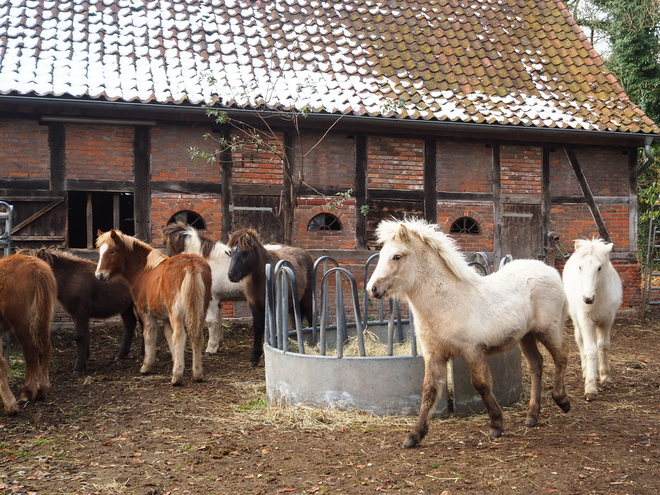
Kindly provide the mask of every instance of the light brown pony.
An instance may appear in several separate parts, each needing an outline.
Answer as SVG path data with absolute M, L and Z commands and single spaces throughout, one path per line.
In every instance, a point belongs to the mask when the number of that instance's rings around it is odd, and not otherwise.
M 42 399 L 50 388 L 48 368 L 52 350 L 50 336 L 53 311 L 57 290 L 57 284 L 50 268 L 46 263 L 33 257 L 16 254 L 0 259 L 0 336 L 11 331 L 20 345 L 26 364 L 24 387 L 18 401 L 24 402 L 36 399 Z M 18 413 L 18 404 L 8 385 L 8 365 L 0 351 L 0 395 L 3 401 L 5 413 L 13 416 Z
M 190 336 L 192 351 L 192 376 L 195 381 L 203 381 L 202 356 L 204 320 L 211 297 L 211 270 L 207 262 L 200 256 L 192 254 L 182 254 L 169 257 L 134 237 L 128 236 L 117 230 L 111 230 L 104 233 L 99 230 L 96 244 L 99 250 L 99 259 L 95 276 L 100 280 L 106 280 L 122 274 L 129 284 L 136 309 L 143 323 L 144 358 L 140 373 L 146 374 L 152 371 L 156 361 L 156 340 L 159 320 L 163 321 L 165 335 L 173 358 L 172 385 L 181 385 L 183 380 L 186 333 Z
M 503 414 L 492 392 L 492 380 L 486 356 L 504 351 L 518 344 L 528 360 L 531 376 L 530 401 L 525 425 L 529 427 L 537 425 L 541 404 L 543 359 L 536 342 L 542 343 L 552 356 L 555 366 L 552 398 L 565 413 L 569 411 L 570 403 L 565 390 L 565 373 L 568 357 L 568 346 L 563 337 L 563 328 L 567 313 L 567 303 L 561 279 L 557 271 L 537 260 L 519 260 L 508 263 L 493 275 L 481 276 L 470 267 L 452 239 L 437 229 L 437 225 L 420 220 L 382 221 L 377 228 L 378 241 L 383 244 L 378 263 L 367 285 L 367 292 L 374 298 L 400 298 L 408 301 L 414 316 L 416 334 L 422 345 L 425 366 L 422 399 L 418 420 L 403 443 L 404 448 L 416 447 L 428 432 L 430 418 L 440 391 L 444 389 L 447 379 L 447 360 L 456 356 L 463 356 L 468 366 L 472 385 L 484 401 L 490 420 L 490 437 L 499 437 L 503 430 Z
M 261 358 L 265 325 L 266 264 L 271 264 L 273 268 L 281 260 L 285 259 L 291 263 L 296 279 L 298 293 L 295 298 L 300 304 L 301 315 L 311 323 L 312 319 L 313 259 L 306 249 L 283 245 L 277 249 L 273 250 L 268 249 L 263 245 L 257 232 L 252 229 L 240 229 L 231 235 L 227 245 L 231 250 L 231 260 L 228 272 L 228 277 L 231 282 L 243 282 L 246 298 L 249 304 L 253 318 L 253 331 L 254 335 L 253 348 L 250 360 L 250 366 L 256 366 Z

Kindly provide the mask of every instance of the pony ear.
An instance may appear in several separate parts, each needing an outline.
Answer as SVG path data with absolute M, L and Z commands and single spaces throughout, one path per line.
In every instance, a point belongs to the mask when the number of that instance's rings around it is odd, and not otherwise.
M 97 237 L 101 236 L 104 233 L 99 229 L 97 229 Z
M 575 251 L 576 251 L 585 245 L 588 241 L 587 241 L 583 239 L 579 239 L 575 240 Z
M 120 241 L 120 237 L 116 230 L 114 229 L 113 228 L 110 232 L 111 238 L 116 241 Z
M 400 223 L 399 226 L 398 234 L 399 238 L 403 241 L 409 241 L 410 239 L 410 233 L 407 227 L 402 223 Z
M 607 254 L 611 253 L 613 249 L 613 243 L 606 243 L 604 244 L 605 250 L 603 251 Z

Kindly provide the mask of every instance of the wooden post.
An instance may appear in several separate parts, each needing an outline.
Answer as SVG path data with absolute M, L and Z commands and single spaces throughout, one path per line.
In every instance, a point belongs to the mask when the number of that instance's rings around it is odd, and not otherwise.
M 222 243 L 227 243 L 229 239 L 229 235 L 232 230 L 232 212 L 230 207 L 233 203 L 233 191 L 232 187 L 233 173 L 233 163 L 231 150 L 225 145 L 220 153 L 221 171 L 222 176 L 221 195 L 222 228 L 221 239 Z M 223 139 L 225 143 L 228 143 L 231 137 L 229 128 L 225 127 L 223 130 Z
M 150 161 L 150 131 L 149 127 L 143 126 L 136 126 L 134 131 L 134 206 L 135 236 L 143 241 L 151 243 L 151 184 Z
M 366 238 L 366 232 L 367 218 L 359 208 L 363 205 L 368 205 L 367 174 L 367 136 L 363 135 L 355 135 L 355 181 L 354 186 L 355 208 L 355 243 L 357 249 L 367 249 Z
M 424 185 L 424 216 L 427 221 L 433 223 L 437 223 L 437 177 L 436 154 L 436 138 L 427 138 L 424 142 L 424 175 L 423 179 Z

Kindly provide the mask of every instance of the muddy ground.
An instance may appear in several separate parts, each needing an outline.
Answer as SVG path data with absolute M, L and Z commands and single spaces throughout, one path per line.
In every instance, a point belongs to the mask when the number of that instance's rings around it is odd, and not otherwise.
M 219 354 L 204 358 L 205 382 L 191 383 L 189 353 L 185 386 L 170 386 L 170 357 L 161 336 L 156 374 L 140 377 L 136 345 L 128 360 L 113 362 L 122 328 L 112 322 L 95 326 L 89 371 L 84 377 L 72 374 L 75 347 L 71 329 L 53 330 L 54 353 L 51 365 L 52 390 L 46 401 L 27 404 L 17 417 L 0 416 L 0 493 L 34 494 L 312 494 L 348 493 L 457 494 L 660 494 L 660 312 L 643 319 L 619 318 L 612 338 L 613 385 L 601 391 L 596 402 L 584 402 L 579 359 L 570 328 L 565 331 L 572 346 L 567 385 L 573 408 L 564 415 L 550 398 L 547 379 L 552 362 L 546 359 L 542 419 L 538 427 L 524 428 L 527 394 L 520 402 L 505 408 L 506 430 L 500 439 L 489 439 L 486 415 L 432 420 L 430 432 L 419 449 L 405 450 L 400 447 L 413 418 L 377 417 L 364 413 L 301 408 L 276 408 L 265 405 L 264 367 L 247 368 L 251 339 L 248 325 L 233 325 Z M 18 394 L 22 364 L 13 355 L 10 385 Z

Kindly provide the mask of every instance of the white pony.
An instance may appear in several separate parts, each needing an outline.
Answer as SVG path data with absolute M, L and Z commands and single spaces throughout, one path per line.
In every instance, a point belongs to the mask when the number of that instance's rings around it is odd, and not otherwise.
M 209 337 L 205 352 L 209 354 L 215 354 L 224 339 L 222 324 L 223 320 L 221 303 L 225 301 L 246 300 L 242 282 L 230 282 L 227 274 L 231 260 L 228 247 L 222 242 L 214 242 L 201 234 L 193 226 L 180 222 L 175 222 L 164 227 L 162 231 L 163 240 L 171 254 L 197 254 L 204 257 L 210 265 L 212 272 L 212 297 L 207 312 L 206 321 Z M 282 247 L 278 244 L 270 244 L 265 246 L 269 251 Z
M 508 263 L 500 270 L 488 276 L 481 276 L 469 266 L 451 238 L 437 230 L 437 225 L 420 220 L 382 221 L 377 228 L 378 241 L 383 244 L 378 263 L 367 285 L 367 292 L 374 298 L 392 297 L 407 300 L 413 313 L 417 336 L 422 345 L 425 365 L 422 399 L 418 420 L 402 445 L 406 448 L 415 447 L 428 432 L 429 422 L 440 390 L 444 389 L 447 378 L 447 360 L 455 356 L 462 356 L 468 364 L 472 384 L 484 402 L 490 419 L 490 437 L 498 437 L 503 431 L 503 414 L 492 392 L 492 380 L 486 357 L 519 344 L 529 362 L 531 373 L 531 395 L 525 426 L 531 427 L 537 424 L 540 410 L 543 360 L 537 346 L 537 340 L 548 349 L 555 363 L 553 398 L 562 411 L 568 412 L 571 406 L 565 390 L 565 372 L 569 347 L 563 338 L 563 328 L 567 313 L 567 304 L 559 274 L 555 269 L 535 260 L 519 260 Z
M 580 353 L 582 372 L 585 383 L 585 397 L 587 401 L 595 400 L 597 393 L 597 379 L 603 384 L 611 382 L 609 353 L 611 328 L 622 302 L 622 286 L 620 278 L 609 258 L 613 245 L 600 239 L 585 240 L 575 240 L 575 250 L 566 263 L 563 272 L 563 282 L 569 305 L 569 314 L 573 322 L 576 340 Z

